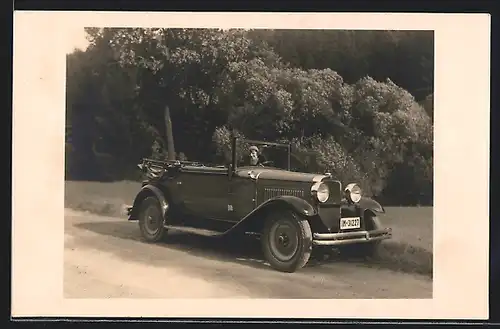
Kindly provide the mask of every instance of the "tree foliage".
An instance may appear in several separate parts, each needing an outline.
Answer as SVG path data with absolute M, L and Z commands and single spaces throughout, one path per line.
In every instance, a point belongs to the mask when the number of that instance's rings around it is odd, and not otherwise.
M 281 31 L 257 30 L 92 28 L 86 30 L 90 45 L 85 52 L 77 51 L 67 56 L 67 125 L 71 128 L 67 143 L 67 176 L 71 179 L 117 179 L 130 178 L 140 158 L 150 156 L 162 158 L 166 156 L 165 129 L 163 114 L 164 106 L 169 106 L 173 123 L 175 148 L 189 159 L 214 163 L 227 162 L 230 157 L 230 129 L 243 137 L 272 141 L 291 141 L 296 150 L 314 150 L 317 154 L 317 171 L 330 171 L 345 183 L 355 181 L 360 182 L 366 192 L 390 202 L 405 203 L 432 203 L 433 124 L 432 119 L 432 37 L 424 32 L 366 31 Z M 416 100 L 420 87 L 429 90 L 427 98 Z

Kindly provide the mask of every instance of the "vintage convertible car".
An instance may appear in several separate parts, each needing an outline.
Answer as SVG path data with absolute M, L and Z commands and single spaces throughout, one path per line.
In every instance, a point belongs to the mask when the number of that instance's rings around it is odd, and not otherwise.
M 162 161 L 145 159 L 138 165 L 148 176 L 132 205 L 128 207 L 128 220 L 138 220 L 141 233 L 147 241 L 154 242 L 163 238 L 169 229 L 173 229 L 222 238 L 231 234 L 251 234 L 259 236 L 265 258 L 274 269 L 285 272 L 293 272 L 301 268 L 308 262 L 313 249 L 337 247 L 361 255 L 368 255 L 374 252 L 381 240 L 391 238 L 391 229 L 382 227 L 377 215 L 384 212 L 384 208 L 375 200 L 363 196 L 360 188 L 356 183 L 343 184 L 327 173 L 319 174 L 294 171 L 291 167 L 292 150 L 289 144 L 270 143 L 237 138 L 233 136 L 231 146 L 231 162 L 226 166 L 206 165 L 194 162 L 169 160 Z M 272 160 L 260 165 L 240 164 L 238 151 L 243 144 L 259 146 Z

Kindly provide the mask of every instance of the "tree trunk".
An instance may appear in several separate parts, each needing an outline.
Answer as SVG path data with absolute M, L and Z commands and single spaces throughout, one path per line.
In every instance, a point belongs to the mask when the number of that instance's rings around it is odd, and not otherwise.
M 175 160 L 176 158 L 173 135 L 172 124 L 169 107 L 167 106 L 166 105 L 165 110 L 166 138 L 167 144 L 167 148 L 168 160 Z

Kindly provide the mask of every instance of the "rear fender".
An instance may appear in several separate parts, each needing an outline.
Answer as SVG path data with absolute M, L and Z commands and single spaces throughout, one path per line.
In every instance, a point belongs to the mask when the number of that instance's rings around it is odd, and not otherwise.
M 272 210 L 285 209 L 293 211 L 296 215 L 307 218 L 311 218 L 317 215 L 317 211 L 315 207 L 308 202 L 300 198 L 292 196 L 278 196 L 263 203 L 256 208 L 242 219 L 226 233 L 243 230 L 245 232 L 250 232 L 259 233 L 261 232 L 266 218 Z
M 137 195 L 134 201 L 131 213 L 130 214 L 128 220 L 138 220 L 138 216 L 141 202 L 147 197 L 152 196 L 156 197 L 160 204 L 163 218 L 165 218 L 166 213 L 168 209 L 168 203 L 166 198 L 163 192 L 157 187 L 150 184 L 148 184 L 143 186 L 141 190 Z

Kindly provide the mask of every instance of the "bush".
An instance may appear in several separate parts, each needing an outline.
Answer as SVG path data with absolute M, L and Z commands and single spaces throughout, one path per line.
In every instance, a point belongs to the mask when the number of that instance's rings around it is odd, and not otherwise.
M 343 77 L 331 68 L 299 68 L 285 63 L 264 40 L 240 30 L 190 29 L 106 29 L 87 29 L 90 41 L 89 50 L 68 56 L 68 113 L 78 146 L 67 152 L 66 176 L 88 179 L 122 179 L 129 175 L 141 157 L 149 156 L 161 159 L 167 156 L 163 139 L 165 133 L 163 111 L 167 104 L 171 110 L 176 152 L 187 154 L 190 160 L 211 162 L 215 153 L 215 162 L 229 163 L 230 157 L 230 129 L 247 138 L 271 141 L 291 141 L 299 147 L 318 151 L 319 170 L 330 171 L 345 183 L 353 181 L 360 183 L 368 194 L 411 203 L 431 202 L 432 198 L 432 166 L 433 124 L 429 112 L 429 101 L 422 107 L 409 92 L 388 79 L 378 81 L 367 75 L 348 84 Z M 402 42 L 409 49 L 415 39 L 425 46 L 425 41 L 402 34 L 387 33 L 387 42 Z M 100 153 L 95 151 L 94 145 L 99 145 Z M 352 32 L 342 37 L 355 37 Z

